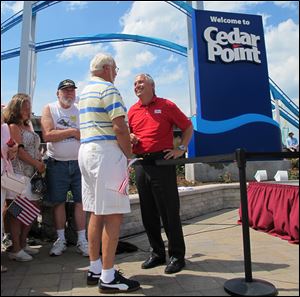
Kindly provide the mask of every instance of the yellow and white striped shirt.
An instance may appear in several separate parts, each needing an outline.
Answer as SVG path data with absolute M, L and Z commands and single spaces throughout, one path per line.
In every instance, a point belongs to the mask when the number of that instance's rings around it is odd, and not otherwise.
M 79 104 L 80 118 L 80 123 L 81 143 L 85 143 L 100 140 L 116 140 L 116 136 L 112 128 L 112 120 L 120 116 L 127 116 L 127 111 L 119 92 L 113 84 L 98 77 L 92 77 L 87 86 L 83 90 L 80 96 Z

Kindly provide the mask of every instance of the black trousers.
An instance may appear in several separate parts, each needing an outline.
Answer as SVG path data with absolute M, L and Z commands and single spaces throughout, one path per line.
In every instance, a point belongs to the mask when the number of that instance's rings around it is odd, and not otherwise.
M 168 249 L 169 257 L 175 257 L 179 259 L 183 259 L 185 255 L 185 246 L 182 228 L 179 211 L 180 207 L 176 176 L 176 166 L 156 166 L 154 163 L 154 159 L 163 159 L 163 154 L 159 155 L 154 158 L 145 158 L 145 161 L 137 162 L 135 166 L 136 178 L 136 182 L 139 195 L 143 225 L 147 234 L 152 251 L 159 256 L 165 257 L 165 248 L 161 233 L 161 218 L 166 235 L 168 239 Z

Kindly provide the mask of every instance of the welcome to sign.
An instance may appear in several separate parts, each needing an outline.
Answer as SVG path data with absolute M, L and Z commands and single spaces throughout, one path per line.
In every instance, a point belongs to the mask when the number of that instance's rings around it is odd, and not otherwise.
M 272 114 L 264 36 L 261 16 L 218 12 L 211 11 L 195 10 L 192 17 L 193 21 L 194 55 L 196 95 L 196 115 L 193 119 L 195 132 L 189 148 L 189 157 L 232 153 L 238 148 L 243 148 L 249 151 L 255 151 L 264 152 L 281 150 L 281 144 L 280 129 L 277 122 L 272 119 Z

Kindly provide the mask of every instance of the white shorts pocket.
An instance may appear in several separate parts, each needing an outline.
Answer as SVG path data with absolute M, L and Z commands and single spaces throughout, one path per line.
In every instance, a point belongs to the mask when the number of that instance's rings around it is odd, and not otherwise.
M 119 192 L 120 189 L 124 181 L 127 177 L 128 173 L 127 172 L 127 159 L 123 153 L 122 152 L 120 156 L 120 153 L 117 159 L 114 158 L 114 162 L 111 162 L 107 167 L 106 166 L 107 170 L 105 173 L 105 178 L 106 182 L 105 183 L 105 187 L 106 189 Z

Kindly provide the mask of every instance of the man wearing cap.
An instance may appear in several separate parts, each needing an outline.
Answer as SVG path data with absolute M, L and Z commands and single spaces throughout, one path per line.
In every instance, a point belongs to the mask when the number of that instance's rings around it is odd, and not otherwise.
M 294 134 L 293 132 L 289 132 L 288 137 L 286 141 L 287 149 L 290 151 L 294 152 L 298 152 L 299 150 L 298 140 L 294 137 L 293 138 Z
M 130 206 L 129 197 L 119 191 L 121 185 L 127 173 L 127 160 L 131 155 L 131 147 L 128 127 L 125 122 L 126 110 L 122 97 L 113 83 L 116 77 L 118 69 L 114 60 L 111 56 L 99 53 L 92 60 L 90 64 L 91 79 L 83 90 L 79 100 L 81 143 L 79 154 L 79 163 L 82 174 L 82 190 L 84 198 L 83 203 L 84 210 L 90 212 L 90 217 L 88 229 L 90 265 L 87 277 L 87 285 L 98 285 L 100 293 L 108 293 L 129 292 L 139 289 L 140 285 L 137 281 L 125 278 L 120 272 L 114 269 L 115 256 L 123 214 L 130 212 Z M 101 244 L 102 246 L 102 261 L 99 254 Z
M 41 121 L 43 137 L 44 141 L 47 142 L 47 166 L 46 170 L 47 190 L 46 198 L 54 207 L 54 220 L 58 238 L 54 243 L 49 253 L 52 256 L 60 256 L 66 249 L 65 229 L 66 221 L 65 203 L 68 191 L 71 191 L 73 200 L 75 204 L 74 215 L 78 236 L 77 247 L 77 251 L 84 256 L 88 256 L 88 244 L 86 238 L 86 215 L 82 207 L 81 184 L 81 174 L 78 163 L 78 153 L 80 145 L 79 116 L 78 106 L 74 103 L 76 95 L 75 92 L 76 87 L 75 82 L 69 79 L 65 79 L 59 83 L 57 91 L 57 101 L 46 105 L 43 111 Z

